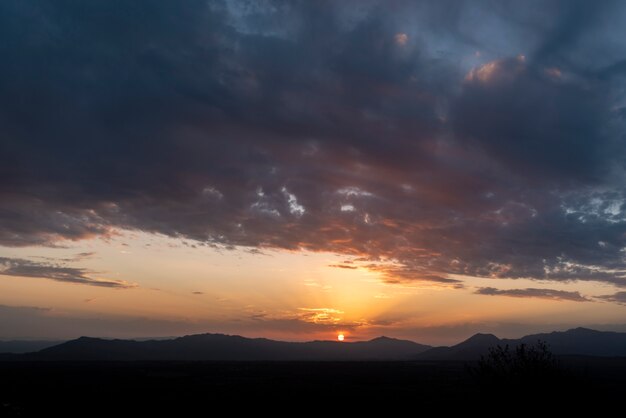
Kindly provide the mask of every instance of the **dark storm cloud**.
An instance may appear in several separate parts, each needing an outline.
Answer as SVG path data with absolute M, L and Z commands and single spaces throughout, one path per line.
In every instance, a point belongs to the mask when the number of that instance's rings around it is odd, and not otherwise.
M 603 17 L 615 10 L 616 1 L 610 0 L 595 4 L 582 0 L 573 0 L 575 1 L 561 0 L 549 5 L 556 8 L 559 13 L 554 17 L 556 18 L 545 32 L 544 37 L 540 43 L 538 48 L 533 52 L 533 57 L 538 61 L 553 61 L 556 59 L 562 59 L 571 49 L 575 49 L 577 45 L 585 35 L 588 35 L 590 30 L 602 23 Z
M 70 267 L 48 263 L 35 262 L 28 260 L 12 258 L 0 257 L 0 275 L 24 277 L 41 278 L 62 282 L 112 288 L 121 289 L 132 288 L 134 285 L 124 281 L 89 277 L 94 273 L 82 268 Z
M 108 235 L 121 228 L 164 234 L 213 245 L 329 251 L 351 256 L 392 282 L 419 280 L 455 287 L 463 286 L 452 274 L 500 278 L 530 278 L 561 281 L 595 280 L 626 286 L 624 252 L 626 233 L 622 165 L 624 153 L 620 66 L 623 43 L 619 28 L 608 31 L 603 19 L 624 14 L 623 5 L 541 1 L 541 11 L 529 3 L 433 2 L 272 2 L 204 1 L 131 3 L 120 1 L 7 1 L 0 3 L 0 80 L 0 243 L 7 246 L 62 245 L 63 241 Z
M 492 62 L 469 74 L 463 86 L 463 92 L 453 105 L 451 113 L 452 124 L 458 136 L 467 145 L 480 147 L 502 164 L 526 176 L 567 182 L 582 179 L 596 179 L 602 175 L 602 169 L 607 169 L 608 142 L 612 139 L 607 131 L 611 114 L 604 86 L 591 86 L 566 80 L 561 70 L 555 68 L 535 67 L 522 56 Z
M 490 287 L 484 287 L 478 289 L 475 293 L 480 295 L 499 296 L 505 296 L 519 298 L 535 298 L 565 301 L 586 302 L 591 301 L 576 291 L 565 291 L 550 289 L 529 288 L 523 289 L 509 289 L 503 290 Z

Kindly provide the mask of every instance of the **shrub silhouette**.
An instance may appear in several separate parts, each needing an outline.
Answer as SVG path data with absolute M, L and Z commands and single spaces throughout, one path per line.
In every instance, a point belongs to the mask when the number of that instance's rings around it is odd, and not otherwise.
M 508 345 L 492 347 L 486 356 L 482 356 L 475 367 L 470 368 L 470 372 L 478 381 L 483 388 L 499 391 L 513 389 L 533 388 L 533 390 L 538 391 L 551 385 L 562 376 L 557 360 L 550 351 L 546 343 L 539 340 L 535 345 L 522 344 L 512 349 Z

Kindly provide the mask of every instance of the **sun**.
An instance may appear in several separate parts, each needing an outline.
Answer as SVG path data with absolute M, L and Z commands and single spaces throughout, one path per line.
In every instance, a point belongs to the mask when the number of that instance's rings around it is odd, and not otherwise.
M 338 334 L 337 338 L 340 342 L 344 341 L 345 337 L 344 334 Z

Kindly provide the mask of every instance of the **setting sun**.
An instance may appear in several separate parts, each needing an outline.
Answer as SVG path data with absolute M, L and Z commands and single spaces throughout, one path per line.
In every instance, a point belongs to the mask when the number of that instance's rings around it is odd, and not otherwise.
M 344 341 L 345 337 L 344 334 L 338 334 L 337 338 L 340 342 Z

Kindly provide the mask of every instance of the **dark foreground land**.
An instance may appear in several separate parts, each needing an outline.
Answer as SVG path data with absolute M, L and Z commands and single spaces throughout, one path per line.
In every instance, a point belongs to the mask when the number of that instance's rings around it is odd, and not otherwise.
M 0 416 L 48 416 L 53 413 L 60 413 L 64 416 L 122 413 L 170 413 L 179 416 L 215 416 L 218 408 L 225 408 L 233 414 L 244 411 L 279 412 L 295 414 L 337 410 L 335 404 L 345 411 L 393 410 L 408 406 L 419 411 L 482 408 L 504 406 L 514 412 L 522 408 L 538 410 L 540 402 L 548 401 L 551 406 L 561 410 L 591 407 L 595 410 L 622 403 L 626 387 L 626 359 L 594 358 L 565 358 L 560 361 L 565 374 L 559 377 L 528 382 L 480 382 L 468 372 L 467 365 L 461 362 L 156 362 L 118 362 L 114 363 L 50 362 L 31 363 L 15 362 L 0 362 Z

